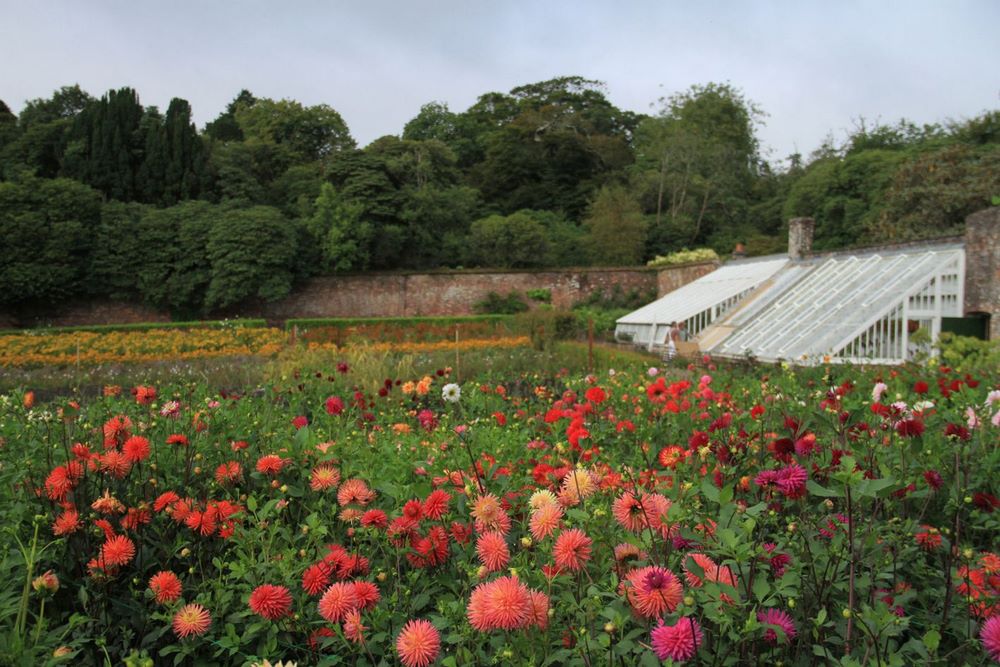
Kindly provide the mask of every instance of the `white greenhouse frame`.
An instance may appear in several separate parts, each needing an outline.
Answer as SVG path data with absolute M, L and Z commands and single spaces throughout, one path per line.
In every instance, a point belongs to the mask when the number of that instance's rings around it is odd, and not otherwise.
M 864 255 L 838 255 L 808 260 L 803 264 L 793 264 L 783 273 L 798 274 L 792 282 L 777 275 L 771 286 L 765 286 L 746 306 L 747 313 L 737 312 L 719 324 L 720 328 L 731 327 L 732 332 L 712 344 L 711 353 L 726 357 L 752 356 L 763 361 L 787 360 L 795 363 L 814 364 L 822 361 L 860 363 L 898 364 L 913 356 L 918 348 L 910 343 L 909 322 L 925 328 L 933 341 L 940 334 L 942 317 L 962 316 L 966 256 L 961 245 Z
M 671 292 L 651 303 L 618 319 L 616 323 L 615 337 L 619 340 L 625 340 L 651 348 L 665 344 L 670 322 L 684 322 L 689 337 L 693 338 L 738 305 L 757 288 L 781 270 L 790 261 L 784 256 L 770 256 L 727 263 L 714 271 Z

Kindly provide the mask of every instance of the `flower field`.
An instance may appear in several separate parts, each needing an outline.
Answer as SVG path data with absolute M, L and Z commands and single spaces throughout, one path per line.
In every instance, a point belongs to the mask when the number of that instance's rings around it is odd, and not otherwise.
M 649 665 L 982 664 L 1000 657 L 1000 376 L 933 368 L 717 368 L 708 360 L 686 368 L 492 376 L 458 382 L 450 368 L 426 369 L 412 377 L 387 377 L 376 390 L 360 390 L 355 368 L 334 358 L 327 367 L 238 395 L 195 383 L 107 391 L 104 396 L 39 404 L 24 392 L 0 398 L 0 502 L 7 548 L 0 564 L 0 664 L 248 665 L 283 660 L 305 665 Z
M 48 333 L 31 332 L 0 335 L 0 367 L 29 367 L 118 363 L 141 363 L 163 361 L 186 361 L 241 356 L 274 357 L 289 341 L 289 334 L 277 328 L 263 327 L 224 327 L 220 328 L 157 329 L 137 331 L 79 331 Z M 369 348 L 377 352 L 389 351 L 407 353 L 518 347 L 530 344 L 527 336 L 497 335 L 480 324 L 481 331 L 467 325 L 471 330 L 457 342 L 443 334 L 454 335 L 454 329 L 428 327 L 421 340 L 403 340 L 372 343 Z M 335 351 L 351 344 L 342 337 L 324 338 L 320 329 L 315 338 L 302 337 L 308 349 Z M 356 328 L 356 336 L 387 331 L 392 327 L 382 326 L 370 331 Z M 371 339 L 382 341 L 384 337 L 376 336 Z

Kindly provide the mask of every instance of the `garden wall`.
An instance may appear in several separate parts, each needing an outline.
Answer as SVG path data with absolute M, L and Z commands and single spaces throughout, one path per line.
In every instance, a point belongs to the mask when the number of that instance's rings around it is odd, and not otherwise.
M 221 313 L 214 313 L 211 317 L 261 317 L 273 322 L 294 318 L 333 317 L 398 317 L 466 315 L 474 313 L 474 305 L 492 291 L 504 295 L 514 290 L 524 295 L 530 289 L 549 289 L 554 307 L 567 309 L 596 292 L 612 293 L 616 285 L 624 294 L 634 290 L 661 296 L 715 269 L 718 263 L 708 262 L 665 268 L 583 268 L 543 271 L 448 271 L 425 273 L 372 273 L 314 278 L 298 288 L 289 296 L 274 303 L 250 302 Z M 0 328 L 40 326 L 74 326 L 144 322 L 169 321 L 169 314 L 137 304 L 107 301 L 78 301 L 58 307 L 10 313 L 0 312 Z
M 322 277 L 311 280 L 286 299 L 271 303 L 248 304 L 238 314 L 276 320 L 304 317 L 359 317 L 372 316 L 395 317 L 463 315 L 474 313 L 474 305 L 491 292 L 505 295 L 513 290 L 523 295 L 534 288 L 551 290 L 551 304 L 557 308 L 567 309 L 596 292 L 610 293 L 617 287 L 623 294 L 634 290 L 660 296 L 715 269 L 718 264 L 709 262 L 661 269 L 631 268 L 593 268 L 544 271 L 478 271 L 415 273 L 389 273 Z
M 990 315 L 990 329 L 989 336 L 991 340 L 1000 340 L 1000 207 L 993 207 L 970 215 L 966 219 L 965 244 L 966 263 L 965 304 L 965 313 L 985 313 Z

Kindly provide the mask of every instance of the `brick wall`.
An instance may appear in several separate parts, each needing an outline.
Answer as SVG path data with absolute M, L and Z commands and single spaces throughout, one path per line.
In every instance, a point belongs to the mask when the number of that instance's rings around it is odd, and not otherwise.
M 965 293 L 965 313 L 990 313 L 990 340 L 1000 340 L 1000 207 L 992 207 L 966 217 L 965 240 L 966 268 Z
M 168 313 L 140 304 L 106 300 L 80 300 L 44 310 L 36 308 L 26 309 L 16 312 L 0 312 L 0 328 L 24 328 L 46 326 L 85 326 L 105 324 L 122 324 L 152 322 L 169 322 L 171 318 Z
M 474 305 L 492 291 L 504 295 L 516 290 L 523 296 L 530 289 L 549 289 L 554 307 L 567 309 L 596 292 L 612 293 L 616 285 L 623 294 L 634 290 L 659 297 L 713 270 L 718 263 L 708 262 L 660 269 L 638 268 L 585 268 L 544 271 L 468 271 L 417 273 L 381 273 L 320 277 L 307 282 L 286 298 L 272 303 L 253 301 L 211 316 L 216 317 L 260 317 L 276 322 L 292 318 L 327 317 L 388 317 L 465 315 L 474 313 Z M 76 326 L 98 324 L 169 321 L 169 314 L 136 304 L 107 301 L 81 301 L 42 311 L 0 312 L 0 328 L 40 326 Z
M 530 289 L 547 289 L 551 291 L 551 304 L 557 308 L 568 308 L 596 292 L 611 293 L 616 287 L 625 294 L 633 290 L 660 296 L 713 270 L 716 263 L 700 263 L 662 269 L 630 268 L 593 268 L 544 271 L 397 273 L 321 277 L 311 280 L 286 299 L 271 303 L 248 304 L 239 313 L 244 315 L 265 317 L 270 320 L 282 320 L 295 317 L 432 316 L 464 315 L 473 313 L 475 304 L 484 299 L 489 292 L 505 295 L 514 290 L 524 295 Z

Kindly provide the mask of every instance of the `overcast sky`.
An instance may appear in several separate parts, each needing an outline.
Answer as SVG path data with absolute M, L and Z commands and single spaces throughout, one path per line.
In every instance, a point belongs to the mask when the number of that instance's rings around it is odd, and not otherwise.
M 919 123 L 966 118 L 1000 106 L 1000 0 L 874 1 L 824 0 L 681 2 L 664 0 L 587 2 L 583 0 L 552 2 L 366 0 L 362 2 L 278 1 L 0 0 L 0 97 L 17 113 L 28 98 L 47 97 L 59 86 L 76 83 L 95 96 L 126 84 L 137 89 L 143 104 L 164 108 L 175 95 L 191 102 L 199 128 L 220 113 L 242 87 L 259 97 L 290 98 L 307 105 L 325 103 L 339 111 L 361 146 L 384 134 L 398 134 L 424 103 L 442 100 L 454 111 L 466 110 L 480 94 L 565 75 L 578 75 L 606 82 L 609 99 L 618 107 L 648 114 L 658 99 L 698 83 L 729 81 L 768 113 L 759 135 L 767 157 L 776 161 L 797 150 L 808 155 L 830 133 L 840 142 L 859 117 L 891 123 L 903 116 Z

